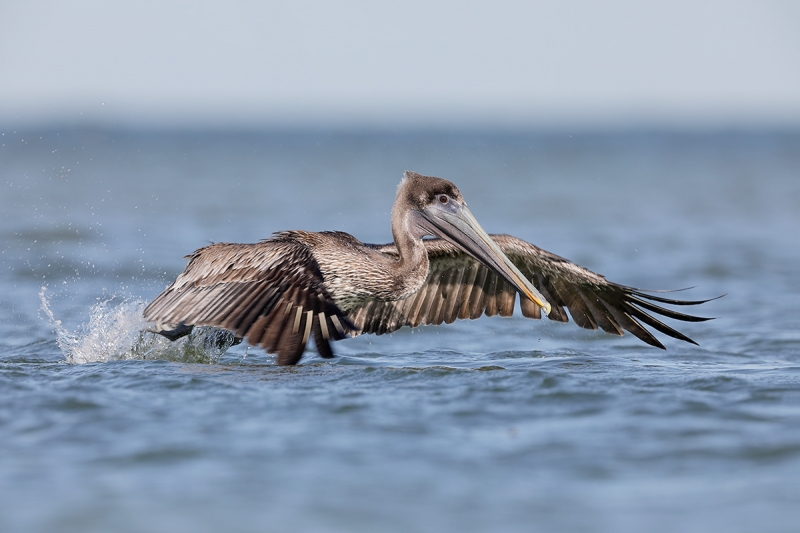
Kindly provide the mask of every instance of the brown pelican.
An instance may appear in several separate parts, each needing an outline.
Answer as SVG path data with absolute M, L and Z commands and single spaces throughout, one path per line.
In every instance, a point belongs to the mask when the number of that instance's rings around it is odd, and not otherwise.
M 390 223 L 395 243 L 383 245 L 364 244 L 344 232 L 285 231 L 255 244 L 217 243 L 191 253 L 185 271 L 144 309 L 144 318 L 155 323 L 154 330 L 173 340 L 190 332 L 194 325 L 221 327 L 277 356 L 280 365 L 297 364 L 312 333 L 319 354 L 325 358 L 334 357 L 329 341 L 360 333 L 388 334 L 404 326 L 417 326 L 492 315 L 511 316 L 518 292 L 523 316 L 538 319 L 545 313 L 552 321 L 567 322 L 566 308 L 580 327 L 622 335 L 625 329 L 649 345 L 665 348 L 641 323 L 674 338 L 696 344 L 693 340 L 658 320 L 646 311 L 683 321 L 695 322 L 709 319 L 685 314 L 653 304 L 694 305 L 706 302 L 669 299 L 607 281 L 604 277 L 517 238 L 506 235 L 488 235 L 475 220 L 457 187 L 447 180 L 407 172 L 399 185 Z

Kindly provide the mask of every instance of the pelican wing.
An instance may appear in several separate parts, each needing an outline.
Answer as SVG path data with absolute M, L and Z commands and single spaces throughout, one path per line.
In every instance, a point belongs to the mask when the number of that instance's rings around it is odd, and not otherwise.
M 653 302 L 675 305 L 694 305 L 706 302 L 668 299 L 608 281 L 602 276 L 520 239 L 506 235 L 490 235 L 502 251 L 546 298 L 553 308 L 547 318 L 561 322 L 568 322 L 567 309 L 577 325 L 589 329 L 599 329 L 621 336 L 625 329 L 649 345 L 665 349 L 660 341 L 642 325 L 647 325 L 671 337 L 695 344 L 693 340 L 658 320 L 651 313 L 682 321 L 697 322 L 710 319 L 686 314 L 661 307 Z M 389 302 L 371 301 L 349 312 L 350 320 L 364 333 L 386 334 L 407 325 L 413 327 L 426 324 L 452 323 L 457 319 L 474 319 L 484 315 L 512 316 L 517 291 L 493 272 L 457 247 L 441 239 L 425 240 L 430 262 L 429 274 L 422 288 L 407 299 Z M 523 296 L 520 300 L 522 313 L 526 318 L 541 319 L 541 308 Z M 376 247 L 382 253 L 397 256 L 397 249 L 392 244 Z
M 200 249 L 188 256 L 189 262 L 186 268 L 171 285 L 147 306 L 144 313 L 146 319 L 160 324 L 214 326 L 224 328 L 278 356 L 278 364 L 295 364 L 301 356 L 312 331 L 319 352 L 324 358 L 333 356 L 328 340 L 341 340 L 353 327 L 322 285 L 322 277 L 317 263 L 306 246 L 287 235 L 278 234 L 272 238 L 256 244 L 214 244 Z

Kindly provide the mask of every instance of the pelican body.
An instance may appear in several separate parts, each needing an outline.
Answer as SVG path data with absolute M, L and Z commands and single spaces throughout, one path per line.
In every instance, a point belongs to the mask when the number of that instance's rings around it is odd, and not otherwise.
M 173 340 L 189 333 L 194 325 L 221 327 L 277 356 L 279 365 L 293 365 L 299 361 L 311 336 L 321 357 L 333 357 L 330 341 L 362 333 L 386 334 L 407 325 L 413 327 L 491 315 L 511 316 L 519 292 L 522 314 L 539 320 L 543 313 L 552 320 L 567 322 L 566 308 L 579 326 L 621 335 L 625 329 L 651 346 L 665 348 L 641 323 L 672 337 L 693 343 L 691 339 L 661 322 L 645 311 L 684 321 L 701 321 L 709 319 L 681 313 L 653 304 L 694 305 L 706 302 L 668 299 L 607 281 L 604 277 L 512 236 L 486 234 L 472 214 L 457 187 L 447 180 L 407 171 L 399 186 L 390 221 L 394 243 L 385 245 L 364 244 L 344 232 L 282 231 L 256 244 L 217 243 L 191 253 L 186 270 L 144 309 L 144 317 L 155 324 L 152 330 Z

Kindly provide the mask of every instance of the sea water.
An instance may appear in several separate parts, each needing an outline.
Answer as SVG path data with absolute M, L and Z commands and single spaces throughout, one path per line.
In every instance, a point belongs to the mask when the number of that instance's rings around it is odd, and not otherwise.
M 653 132 L 165 132 L 64 129 L 0 133 L 0 531 L 797 531 L 800 515 L 800 135 L 791 132 L 695 133 Z M 668 350 L 653 349 L 629 334 L 620 338 L 566 324 L 496 317 L 336 342 L 336 359 L 323 361 L 311 348 L 297 367 L 278 367 L 271 356 L 206 327 L 175 343 L 146 332 L 141 309 L 183 270 L 186 254 L 211 242 L 254 242 L 282 229 L 343 230 L 366 242 L 390 241 L 389 216 L 397 184 L 406 169 L 454 180 L 486 231 L 516 235 L 627 285 L 650 289 L 695 288 L 677 295 L 691 299 L 725 296 L 690 311 L 717 319 L 697 324 L 670 323 L 700 343 L 696 346 L 660 336 Z

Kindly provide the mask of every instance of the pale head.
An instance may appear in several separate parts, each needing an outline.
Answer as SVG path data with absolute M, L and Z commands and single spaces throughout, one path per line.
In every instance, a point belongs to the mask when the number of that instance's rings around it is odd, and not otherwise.
M 396 200 L 392 212 L 392 225 L 396 243 L 408 237 L 418 242 L 425 236 L 437 236 L 452 243 L 496 273 L 546 312 L 550 311 L 550 304 L 532 285 L 483 229 L 469 210 L 458 188 L 451 182 L 440 178 L 421 175 L 407 170 L 399 186 Z

